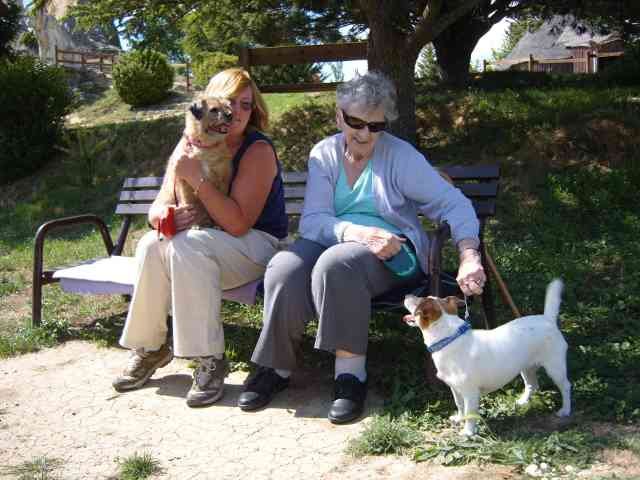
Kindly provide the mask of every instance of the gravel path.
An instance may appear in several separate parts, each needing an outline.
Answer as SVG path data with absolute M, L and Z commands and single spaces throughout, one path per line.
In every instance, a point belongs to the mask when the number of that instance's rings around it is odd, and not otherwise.
M 333 478 L 343 466 L 356 465 L 343 452 L 350 438 L 357 436 L 367 420 L 344 426 L 334 426 L 325 419 L 331 393 L 331 378 L 296 378 L 295 383 L 275 400 L 270 408 L 254 413 L 241 412 L 235 405 L 247 373 L 234 373 L 228 378 L 226 393 L 220 402 L 208 408 L 194 409 L 186 407 L 184 398 L 191 384 L 190 372 L 184 360 L 177 360 L 157 372 L 145 388 L 120 395 L 111 389 L 110 382 L 121 370 L 127 359 L 128 351 L 100 348 L 88 342 L 73 341 L 52 349 L 4 360 L 0 364 L 0 465 L 17 465 L 41 456 L 63 460 L 57 475 L 71 479 L 111 479 L 118 469 L 116 459 L 129 457 L 135 452 L 148 452 L 162 464 L 162 478 L 189 479 L 210 479 Z M 382 402 L 371 395 L 368 412 Z M 411 468 L 410 462 L 401 460 L 402 469 Z

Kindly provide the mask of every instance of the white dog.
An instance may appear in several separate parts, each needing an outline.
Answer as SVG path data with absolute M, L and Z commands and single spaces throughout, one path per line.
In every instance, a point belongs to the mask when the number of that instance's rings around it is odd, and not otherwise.
M 566 356 L 567 344 L 558 327 L 557 322 L 563 285 L 561 280 L 555 279 L 547 288 L 543 315 L 521 317 L 492 330 L 470 330 L 469 325 L 457 316 L 459 299 L 452 297 L 442 299 L 435 297 L 422 298 L 410 295 L 405 298 L 404 305 L 411 314 L 404 317 L 406 323 L 421 329 L 427 349 L 431 352 L 437 371 L 437 376 L 451 388 L 457 408 L 457 414 L 450 419 L 457 423 L 464 421 L 464 426 L 460 434 L 469 436 L 476 433 L 476 421 L 480 395 L 499 389 L 520 373 L 526 388 L 517 402 L 520 406 L 528 402 L 532 393 L 538 389 L 536 371 L 542 365 L 562 394 L 562 408 L 555 414 L 562 417 L 571 415 L 571 385 L 567 377 Z

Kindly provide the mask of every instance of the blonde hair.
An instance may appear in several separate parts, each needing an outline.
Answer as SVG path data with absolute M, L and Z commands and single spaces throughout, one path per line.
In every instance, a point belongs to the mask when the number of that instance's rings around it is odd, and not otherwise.
M 255 129 L 263 131 L 268 127 L 269 114 L 266 104 L 257 86 L 247 71 L 241 68 L 230 68 L 220 72 L 211 78 L 205 90 L 205 95 L 222 97 L 231 99 L 237 97 L 246 87 L 250 87 L 253 95 L 253 109 L 248 124 Z

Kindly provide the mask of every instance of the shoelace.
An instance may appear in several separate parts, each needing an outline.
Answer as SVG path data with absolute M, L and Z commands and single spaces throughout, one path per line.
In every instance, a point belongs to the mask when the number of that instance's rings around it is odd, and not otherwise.
M 200 385 L 201 379 L 201 375 L 210 374 L 216 371 L 217 367 L 215 360 L 209 359 L 199 358 L 199 364 L 198 368 L 194 371 L 193 376 L 196 382 Z
M 145 359 L 148 355 L 142 347 L 133 351 L 130 356 L 128 362 L 127 367 L 127 371 L 133 371 L 139 367 L 143 359 Z

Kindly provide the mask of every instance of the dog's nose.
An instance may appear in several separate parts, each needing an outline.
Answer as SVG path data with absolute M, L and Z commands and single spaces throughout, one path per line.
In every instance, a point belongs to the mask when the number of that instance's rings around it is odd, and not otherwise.
M 230 123 L 232 121 L 233 117 L 233 113 L 230 111 L 225 111 L 224 114 L 224 119 L 226 123 Z
M 197 103 L 193 103 L 189 108 L 190 112 L 193 114 L 196 119 L 201 120 L 203 115 L 203 110 L 201 106 Z

